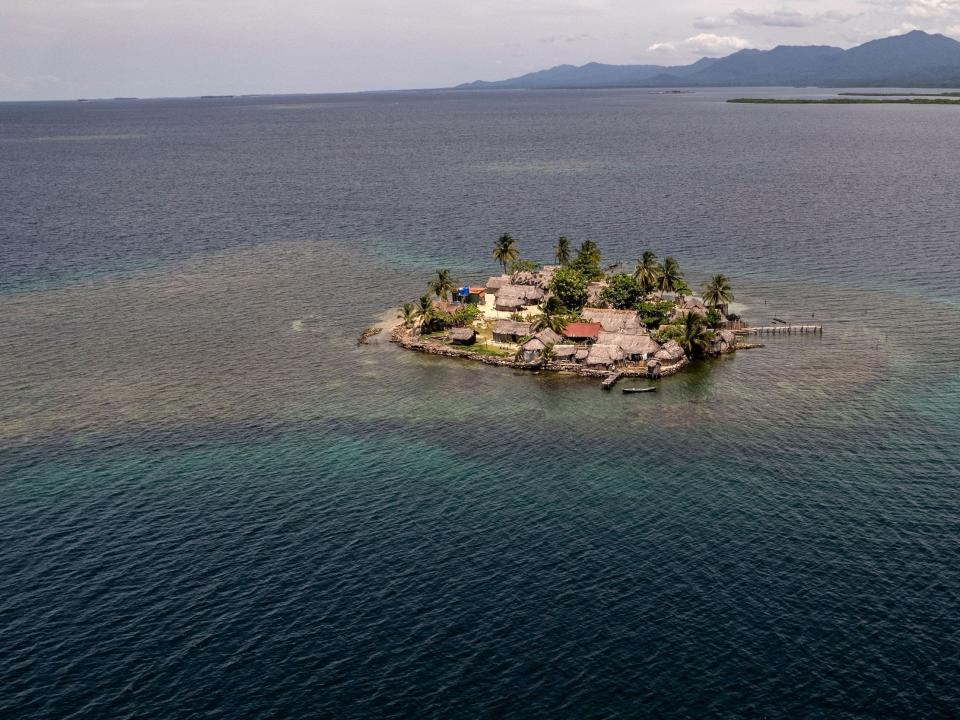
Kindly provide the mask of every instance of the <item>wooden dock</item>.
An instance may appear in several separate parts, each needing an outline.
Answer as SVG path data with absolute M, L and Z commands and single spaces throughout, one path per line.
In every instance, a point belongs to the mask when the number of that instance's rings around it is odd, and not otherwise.
M 818 334 L 822 335 L 823 331 L 822 325 L 794 325 L 787 324 L 781 325 L 753 327 L 749 327 L 734 331 L 739 335 L 762 334 L 766 335 Z
M 621 378 L 622 374 L 620 371 L 614 371 L 603 380 L 601 385 L 604 390 L 611 390 L 618 380 Z

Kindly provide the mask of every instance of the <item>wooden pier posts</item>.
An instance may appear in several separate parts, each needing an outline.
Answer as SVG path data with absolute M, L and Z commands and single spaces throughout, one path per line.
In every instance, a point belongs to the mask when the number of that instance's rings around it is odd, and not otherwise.
M 776 325 L 772 326 L 749 327 L 734 331 L 738 334 L 769 334 L 776 335 L 785 334 L 789 335 L 796 334 L 817 334 L 822 335 L 823 331 L 822 325 Z

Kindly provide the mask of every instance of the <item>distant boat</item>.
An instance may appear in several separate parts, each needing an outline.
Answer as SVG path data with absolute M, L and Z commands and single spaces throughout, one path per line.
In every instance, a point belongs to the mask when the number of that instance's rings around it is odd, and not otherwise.
M 645 388 L 623 388 L 622 391 L 625 394 L 632 394 L 641 393 L 654 392 L 658 389 L 655 387 L 647 387 Z

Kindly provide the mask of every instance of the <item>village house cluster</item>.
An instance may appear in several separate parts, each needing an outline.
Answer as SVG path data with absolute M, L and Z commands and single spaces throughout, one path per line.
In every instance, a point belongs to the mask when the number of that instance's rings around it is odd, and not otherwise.
M 518 360 L 526 364 L 537 364 L 547 355 L 547 365 L 556 370 L 575 370 L 580 367 L 597 370 L 634 369 L 653 378 L 674 371 L 687 362 L 687 355 L 676 339 L 659 343 L 643 323 L 639 311 L 592 307 L 590 303 L 598 303 L 607 283 L 603 280 L 588 285 L 588 305 L 581 310 L 577 320 L 566 323 L 560 333 L 548 327 L 537 330 L 534 320 L 543 313 L 543 304 L 550 296 L 550 281 L 558 266 L 547 265 L 537 271 L 523 273 L 516 276 L 502 275 L 489 278 L 484 288 L 470 288 L 483 311 L 483 322 L 490 325 L 492 342 L 514 351 Z M 676 307 L 670 319 L 677 322 L 690 312 L 706 317 L 709 310 L 701 299 L 691 297 L 676 299 Z M 737 346 L 734 329 L 722 328 L 713 334 L 709 351 L 714 354 L 730 352 Z M 470 345 L 477 341 L 478 333 L 472 329 L 453 329 L 451 339 L 455 344 Z M 723 321 L 732 327 L 735 323 Z M 515 319 L 518 314 L 525 320 Z
M 454 286 L 447 270 L 439 272 L 418 304 L 404 305 L 404 322 L 394 330 L 393 339 L 405 347 L 434 354 L 465 357 L 493 364 L 594 375 L 617 374 L 656 378 L 679 371 L 693 356 L 734 352 L 742 322 L 728 311 L 733 296 L 725 277 L 715 275 L 711 303 L 692 295 L 672 257 L 665 260 L 666 269 L 655 263 L 653 253 L 645 253 L 644 261 L 651 270 L 645 278 L 639 262 L 633 277 L 622 273 L 610 275 L 599 271 L 599 250 L 585 243 L 575 261 L 559 246 L 557 252 L 563 263 L 540 266 L 520 260 L 507 272 L 507 260 L 495 251 L 506 272 L 489 278 L 484 285 Z M 572 309 L 569 297 L 562 297 L 558 273 L 570 275 L 581 280 L 579 302 Z M 619 284 L 637 292 L 628 302 L 610 288 Z M 587 264 L 580 260 L 586 252 L 597 253 Z M 620 303 L 629 302 L 632 307 L 613 307 L 618 298 Z

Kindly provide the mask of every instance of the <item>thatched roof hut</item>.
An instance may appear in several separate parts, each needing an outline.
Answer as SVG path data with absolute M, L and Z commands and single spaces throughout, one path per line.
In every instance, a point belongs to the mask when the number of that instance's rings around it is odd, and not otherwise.
M 597 344 L 608 345 L 615 345 L 620 347 L 626 357 L 636 359 L 651 357 L 660 350 L 660 345 L 646 333 L 601 332 Z
M 511 275 L 511 283 L 515 285 L 530 286 L 540 286 L 541 282 L 539 273 L 535 271 L 520 271 Z
M 495 298 L 495 308 L 500 311 L 509 312 L 516 311 L 522 309 L 527 303 L 526 299 L 525 288 L 513 285 L 507 285 L 496 291 Z
M 600 296 L 603 290 L 608 287 L 608 283 L 604 281 L 594 282 L 589 283 L 587 288 L 588 300 L 588 304 L 595 304 L 599 302 Z
M 485 288 L 487 293 L 494 294 L 504 286 L 511 284 L 511 280 L 510 276 L 504 275 L 496 276 L 491 277 L 487 280 Z
M 577 349 L 574 359 L 578 362 L 584 362 L 587 358 L 589 354 L 589 348 L 580 345 Z
M 517 342 L 523 337 L 530 335 L 531 329 L 530 323 L 524 323 L 511 320 L 498 320 L 493 329 L 493 339 L 498 342 L 513 343 Z
M 476 340 L 476 331 L 472 328 L 453 328 L 450 333 L 450 339 L 454 344 L 463 345 L 473 344 Z
M 706 317 L 708 313 L 708 309 L 703 302 L 699 298 L 691 297 L 687 297 L 681 305 L 674 309 L 670 316 L 671 320 L 676 321 L 681 319 L 691 312 L 702 317 Z
M 544 292 L 541 288 L 533 286 L 509 284 L 502 287 L 495 292 L 495 308 L 500 311 L 511 312 L 519 310 L 526 306 L 538 304 L 544 298 Z
M 671 340 L 663 345 L 660 351 L 655 354 L 655 358 L 664 362 L 673 363 L 682 359 L 686 355 L 683 349 L 675 340 Z
M 535 337 L 524 343 L 521 347 L 521 351 L 524 362 L 532 363 L 541 357 L 546 347 L 546 345 L 542 341 Z
M 736 336 L 734 332 L 729 330 L 721 330 L 715 332 L 713 340 L 711 344 L 711 352 L 718 354 L 731 352 L 734 350 L 736 342 Z
M 541 287 L 547 288 L 551 282 L 555 273 L 560 267 L 559 265 L 543 265 L 538 273 Z
M 554 345 L 562 341 L 562 337 L 548 327 L 536 333 L 535 337 L 546 345 Z
M 624 359 L 623 351 L 617 345 L 606 345 L 596 344 L 591 346 L 586 361 L 587 366 L 596 366 L 609 367 Z
M 562 339 L 551 329 L 547 328 L 539 332 L 526 342 L 522 346 L 524 360 L 527 362 L 532 362 L 545 351 L 548 346 L 553 346 Z
M 573 360 L 577 353 L 578 347 L 574 345 L 562 345 L 558 344 L 554 345 L 553 352 L 555 358 L 565 360 Z
M 581 316 L 585 321 L 601 323 L 605 332 L 638 332 L 644 328 L 637 311 L 586 307 L 582 310 Z

